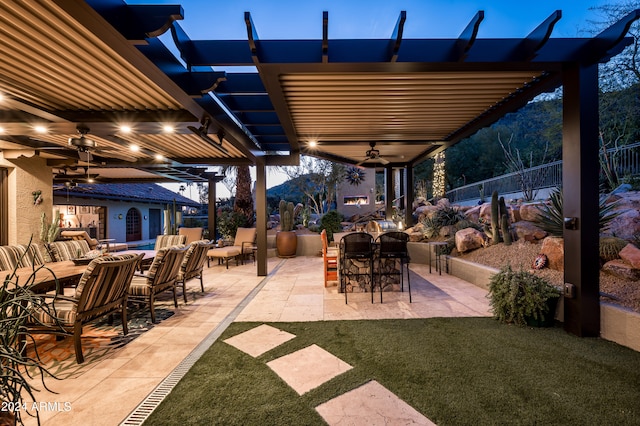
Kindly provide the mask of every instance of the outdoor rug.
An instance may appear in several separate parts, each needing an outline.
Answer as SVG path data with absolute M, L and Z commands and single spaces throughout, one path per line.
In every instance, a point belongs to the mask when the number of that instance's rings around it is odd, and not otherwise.
M 35 345 L 37 355 L 42 363 L 52 375 L 60 379 L 74 378 L 79 376 L 96 363 L 109 356 L 117 349 L 123 347 L 168 318 L 174 315 L 172 297 L 165 300 L 157 301 L 155 307 L 157 325 L 152 323 L 148 307 L 142 307 L 130 305 L 128 309 L 128 335 L 123 335 L 120 315 L 114 315 L 113 323 L 109 326 L 108 317 L 103 317 L 85 326 L 81 337 L 84 360 L 83 364 L 77 364 L 75 354 L 73 337 L 66 337 L 61 340 L 57 340 L 55 335 L 34 335 Z M 29 344 L 27 351 L 28 356 L 35 358 L 34 344 Z M 35 374 L 35 367 L 31 372 Z

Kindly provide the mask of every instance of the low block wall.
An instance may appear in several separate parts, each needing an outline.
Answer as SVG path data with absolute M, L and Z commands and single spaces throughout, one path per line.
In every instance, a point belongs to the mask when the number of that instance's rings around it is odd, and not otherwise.
M 640 352 L 640 314 L 614 304 L 600 301 L 601 326 L 600 335 L 603 339 L 612 341 Z M 458 258 L 446 256 L 448 273 L 482 288 L 488 289 L 491 276 L 500 270 L 493 268 L 471 262 Z M 422 243 L 409 243 L 408 247 L 412 263 L 428 264 L 428 244 Z M 561 296 L 556 314 L 556 319 L 562 322 L 564 318 L 563 300 Z M 435 266 L 435 257 L 432 252 L 432 266 Z
M 297 236 L 297 243 L 296 256 L 319 256 L 322 249 L 322 242 L 319 234 L 306 234 Z M 276 242 L 276 235 L 267 235 L 267 257 L 277 257 Z

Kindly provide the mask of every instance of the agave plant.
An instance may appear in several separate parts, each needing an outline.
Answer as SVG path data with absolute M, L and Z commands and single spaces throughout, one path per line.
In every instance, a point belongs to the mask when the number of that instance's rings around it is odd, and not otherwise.
M 34 393 L 38 391 L 31 383 L 31 379 L 39 377 L 44 388 L 49 390 L 44 382 L 45 374 L 55 378 L 42 364 L 36 352 L 34 356 L 28 356 L 26 348 L 28 343 L 36 344 L 27 330 L 26 323 L 34 309 L 42 309 L 52 315 L 44 299 L 36 294 L 31 290 L 37 269 L 28 277 L 25 283 L 19 283 L 15 268 L 10 275 L 1 278 L 0 295 L 0 399 L 3 407 L 3 416 L 13 424 L 24 424 L 23 417 L 25 413 L 36 418 L 40 425 L 38 411 L 29 409 L 36 400 Z M 29 398 L 32 403 L 27 404 L 25 398 Z M 44 265 L 38 268 L 46 268 Z
M 561 188 L 555 188 L 550 195 L 550 204 L 537 208 L 540 212 L 535 222 L 541 228 L 553 236 L 562 236 L 564 228 L 563 203 L 563 196 Z M 615 218 L 623 212 L 614 210 L 618 205 L 617 201 L 607 203 L 608 196 L 602 193 L 599 198 L 599 229 L 601 234 L 607 230 Z

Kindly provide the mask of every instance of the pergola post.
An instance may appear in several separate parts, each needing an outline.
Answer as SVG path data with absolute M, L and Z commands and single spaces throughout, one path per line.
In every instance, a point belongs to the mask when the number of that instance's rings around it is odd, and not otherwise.
M 216 236 L 217 223 L 216 218 L 216 184 L 218 180 L 212 177 L 208 178 L 208 220 L 209 240 L 215 240 Z
M 565 219 L 564 240 L 564 283 L 574 285 L 574 297 L 564 297 L 564 327 L 567 332 L 583 337 L 599 336 L 600 328 L 599 283 L 599 257 L 598 253 L 599 233 L 599 210 L 598 189 L 599 185 L 598 96 L 598 73 L 597 64 L 586 66 L 572 64 L 563 70 L 563 215 Z
M 415 196 L 414 192 L 413 175 L 413 167 L 410 165 L 406 165 L 404 176 L 405 178 L 405 224 L 407 228 L 413 225 L 413 214 L 412 210 Z
M 394 178 L 393 169 L 391 165 L 387 165 L 384 167 L 385 175 L 384 173 L 385 181 L 385 218 L 390 221 L 393 216 L 393 200 L 395 195 L 394 188 Z
M 257 276 L 265 276 L 268 274 L 267 267 L 267 208 L 266 185 L 266 167 L 263 159 L 259 159 L 256 163 L 256 237 L 257 253 L 256 257 L 257 267 Z

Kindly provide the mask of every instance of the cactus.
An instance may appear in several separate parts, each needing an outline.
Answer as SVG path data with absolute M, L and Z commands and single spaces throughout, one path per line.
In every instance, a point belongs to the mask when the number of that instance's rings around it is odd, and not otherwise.
M 294 214 L 294 206 L 292 202 L 287 202 L 284 200 L 280 200 L 279 207 L 280 216 L 281 224 L 281 231 L 293 231 L 293 224 L 295 215 Z
M 491 207 L 491 225 L 485 225 L 484 230 L 487 235 L 491 240 L 491 245 L 498 244 L 501 240 L 500 241 L 499 218 L 499 209 L 498 192 L 494 190 L 492 194 Z
M 41 215 L 41 230 L 40 237 L 42 241 L 46 243 L 50 243 L 56 240 L 60 231 L 60 217 L 59 210 L 56 210 L 53 218 L 51 224 L 47 223 L 46 214 L 44 211 Z
M 607 236 L 609 237 L 601 237 L 599 243 L 599 256 L 605 263 L 612 260 L 619 258 L 619 254 L 622 249 L 628 244 L 626 240 L 616 237 Z
M 501 223 L 502 237 L 505 245 L 507 245 L 507 246 L 512 244 L 512 240 L 509 228 L 509 223 L 507 214 L 502 214 L 501 219 Z
M 507 209 L 504 197 L 499 198 L 500 225 L 501 223 L 502 238 L 506 246 L 507 245 L 511 245 L 512 240 L 509 228 L 509 218 Z

